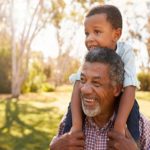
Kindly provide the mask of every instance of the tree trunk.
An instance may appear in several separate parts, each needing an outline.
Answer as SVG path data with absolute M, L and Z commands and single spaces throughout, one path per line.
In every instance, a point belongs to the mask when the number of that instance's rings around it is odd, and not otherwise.
M 12 97 L 15 98 L 19 98 L 20 93 L 21 91 L 20 90 L 21 88 L 19 83 L 15 81 L 12 83 Z

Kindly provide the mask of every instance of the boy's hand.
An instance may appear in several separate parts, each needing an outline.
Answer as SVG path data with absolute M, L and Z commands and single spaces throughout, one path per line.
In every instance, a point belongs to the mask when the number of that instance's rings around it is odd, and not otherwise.
M 117 150 L 138 150 L 138 147 L 136 143 L 129 132 L 127 128 L 125 131 L 125 136 L 124 136 L 118 132 L 113 129 L 114 130 L 111 130 L 108 134 L 109 139 L 108 144 L 108 150 L 112 150 L 110 149 Z
M 115 123 L 114 125 L 114 129 L 115 131 L 120 133 L 121 134 L 125 136 L 125 130 L 127 129 L 119 124 Z
M 84 148 L 84 143 L 85 145 L 83 132 L 78 132 L 70 133 L 70 132 L 63 135 L 50 144 L 50 149 L 53 150 L 61 150 L 59 149 L 64 150 L 83 150 Z

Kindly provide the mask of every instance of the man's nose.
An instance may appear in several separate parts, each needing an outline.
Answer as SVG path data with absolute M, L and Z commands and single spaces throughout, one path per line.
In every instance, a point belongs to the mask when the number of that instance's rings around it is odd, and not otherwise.
M 84 94 L 91 94 L 92 92 L 92 87 L 90 83 L 86 83 L 82 85 L 81 88 L 81 93 Z

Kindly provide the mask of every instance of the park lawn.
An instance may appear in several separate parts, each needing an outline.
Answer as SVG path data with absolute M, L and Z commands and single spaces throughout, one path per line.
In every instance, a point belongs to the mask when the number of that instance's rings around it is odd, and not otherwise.
M 13 99 L 6 99 L 7 96 L 0 96 L 0 115 L 1 113 L 0 122 L 0 150 L 48 150 L 49 148 L 49 144 L 52 138 L 56 133 L 57 131 L 58 125 L 67 107 L 67 103 L 69 102 L 70 96 L 70 92 L 67 88 L 67 91 L 59 89 L 57 92 L 48 93 L 30 94 L 26 94 L 21 96 L 19 100 Z
M 140 111 L 141 112 L 146 116 L 149 118 L 150 118 L 150 92 L 137 91 L 136 94 L 136 98 L 138 102 L 140 109 L 139 107 Z
M 0 96 L 0 115 L 1 113 L 0 122 L 0 150 L 49 150 L 49 143 L 54 135 L 57 133 L 58 126 L 61 119 L 67 108 L 68 104 L 70 100 L 72 88 L 71 86 L 64 86 L 59 88 L 56 92 L 46 93 L 40 93 L 36 94 L 32 93 L 22 95 L 19 100 L 13 99 L 6 99 L 7 96 Z M 140 92 L 137 96 L 139 103 L 142 104 L 142 110 L 144 110 L 147 105 L 147 116 L 150 117 L 150 111 L 148 110 L 148 106 L 150 109 L 149 94 L 144 92 Z M 141 100 L 145 99 L 146 101 Z

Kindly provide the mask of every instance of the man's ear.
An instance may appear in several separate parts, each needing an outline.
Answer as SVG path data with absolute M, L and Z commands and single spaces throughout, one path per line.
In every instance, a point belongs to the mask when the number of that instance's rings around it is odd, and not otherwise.
M 119 96 L 122 90 L 123 86 L 121 85 L 115 85 L 114 88 L 114 95 L 115 97 Z
M 114 42 L 117 42 L 121 36 L 122 32 L 122 29 L 120 28 L 118 28 L 114 30 Z

